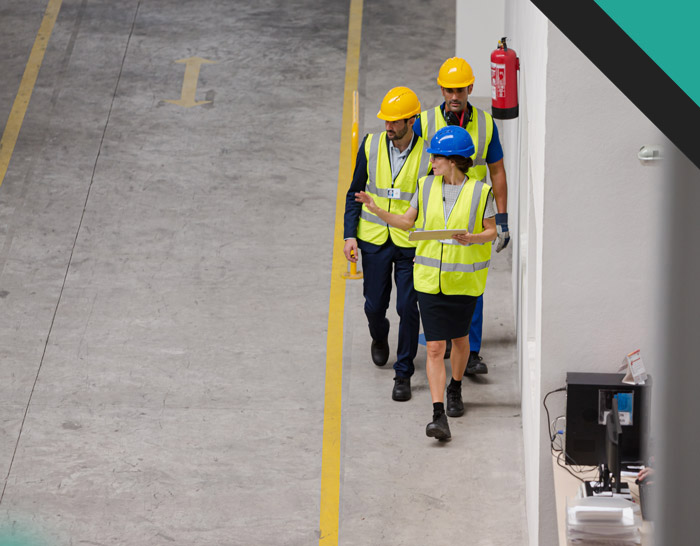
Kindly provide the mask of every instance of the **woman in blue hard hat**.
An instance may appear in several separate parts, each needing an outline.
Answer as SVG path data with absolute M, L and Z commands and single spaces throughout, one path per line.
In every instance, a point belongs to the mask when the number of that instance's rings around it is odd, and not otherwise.
M 433 175 L 420 179 L 409 209 L 403 215 L 392 214 L 376 206 L 371 196 L 363 192 L 356 193 L 356 200 L 367 206 L 370 211 L 392 226 L 407 230 L 414 226 L 417 232 L 448 229 L 466 231 L 446 239 L 418 240 L 414 268 L 414 285 L 417 292 L 422 323 L 427 343 L 427 373 L 433 404 L 433 420 L 426 426 L 426 435 L 444 441 L 451 437 L 447 416 L 456 417 L 463 415 L 464 409 L 461 393 L 461 382 L 466 366 L 469 353 L 468 332 L 477 297 L 484 291 L 491 254 L 491 243 L 497 236 L 492 189 L 482 181 L 467 178 L 466 173 L 473 163 L 470 157 L 474 152 L 474 144 L 468 132 L 459 126 L 448 126 L 438 131 L 433 138 L 427 151 L 431 154 Z M 452 340 L 451 364 L 452 379 L 447 388 L 447 408 L 444 404 L 446 373 L 443 356 L 448 338 Z

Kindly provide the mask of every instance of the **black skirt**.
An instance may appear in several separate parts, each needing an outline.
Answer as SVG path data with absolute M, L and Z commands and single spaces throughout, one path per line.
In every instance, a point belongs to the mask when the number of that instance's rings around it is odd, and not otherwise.
M 477 300 L 477 296 L 460 295 L 430 294 L 417 292 L 420 314 L 426 341 L 434 341 L 460 338 L 468 335 L 472 317 Z

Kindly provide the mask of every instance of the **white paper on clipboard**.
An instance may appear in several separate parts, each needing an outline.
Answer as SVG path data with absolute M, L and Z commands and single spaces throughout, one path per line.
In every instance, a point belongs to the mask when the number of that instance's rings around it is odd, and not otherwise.
M 454 235 L 459 234 L 466 234 L 469 232 L 465 229 L 443 229 L 437 230 L 414 231 L 409 233 L 409 241 L 449 239 Z

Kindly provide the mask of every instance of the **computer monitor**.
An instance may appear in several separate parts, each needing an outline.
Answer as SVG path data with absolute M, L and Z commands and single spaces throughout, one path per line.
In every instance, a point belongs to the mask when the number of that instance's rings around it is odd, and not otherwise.
M 613 490 L 611 486 L 614 486 L 614 492 L 621 493 L 621 452 L 622 430 L 618 408 L 618 401 L 616 396 L 612 401 L 612 410 L 607 414 L 606 421 L 606 443 L 605 447 L 607 468 L 606 481 L 612 483 L 605 483 L 605 490 Z
M 564 443 L 565 460 L 567 465 L 582 466 L 597 466 L 604 462 L 606 457 L 606 416 L 610 412 L 615 395 L 623 395 L 619 402 L 618 412 L 624 433 L 619 447 L 623 465 L 641 465 L 647 458 L 646 447 L 648 434 L 651 397 L 651 376 L 644 385 L 630 385 L 622 382 L 623 374 L 567 372 L 566 405 L 566 431 Z

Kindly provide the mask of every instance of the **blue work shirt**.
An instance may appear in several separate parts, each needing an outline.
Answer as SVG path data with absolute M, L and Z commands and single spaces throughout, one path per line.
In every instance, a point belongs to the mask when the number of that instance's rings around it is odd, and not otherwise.
M 497 126 L 494 121 L 493 128 L 493 133 L 492 138 L 487 150 L 487 154 L 485 159 L 487 164 L 491 164 L 500 161 L 504 156 L 499 137 Z M 413 129 L 414 133 L 421 137 L 423 137 L 420 116 L 416 118 L 416 119 L 413 125 Z M 445 103 L 443 102 L 440 108 L 444 117 L 444 111 Z M 471 116 L 472 109 L 472 105 L 468 103 L 468 108 Z

